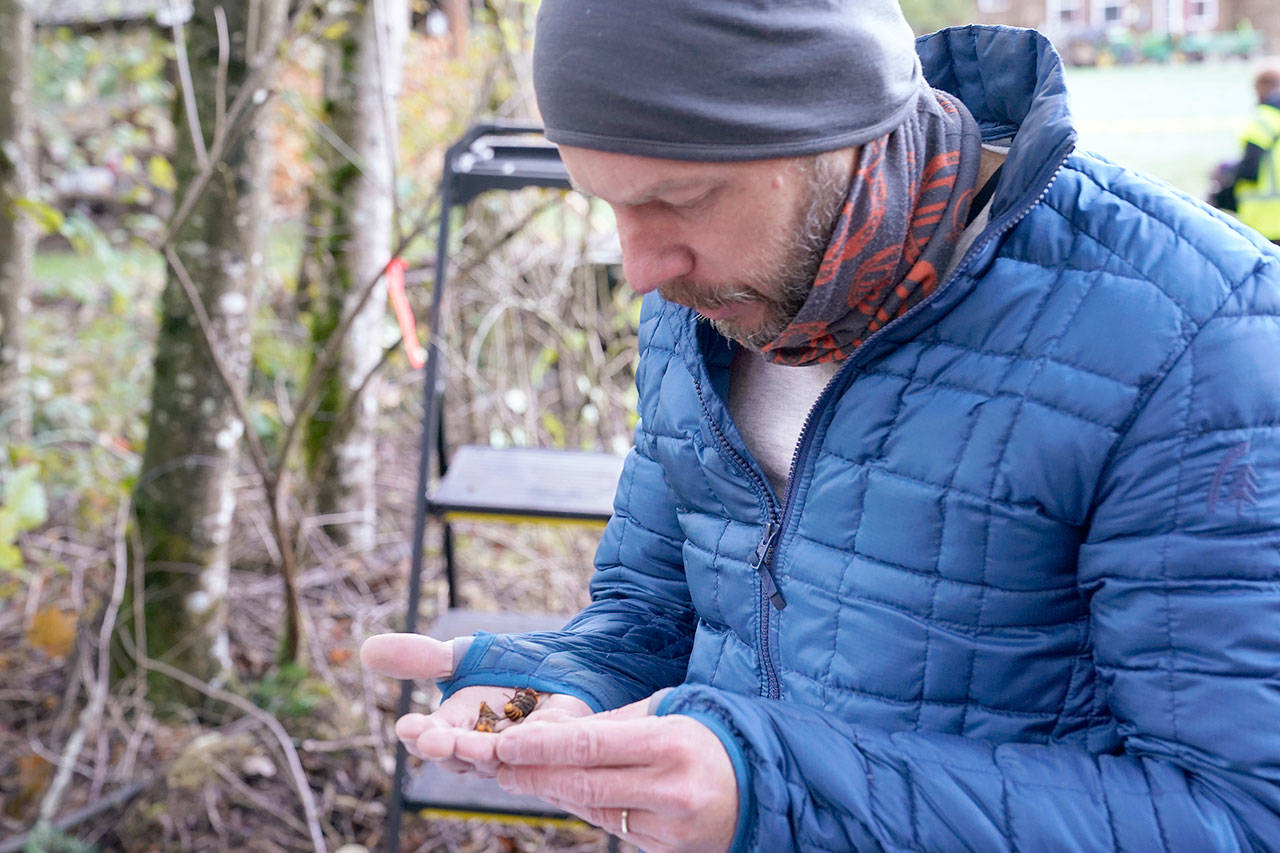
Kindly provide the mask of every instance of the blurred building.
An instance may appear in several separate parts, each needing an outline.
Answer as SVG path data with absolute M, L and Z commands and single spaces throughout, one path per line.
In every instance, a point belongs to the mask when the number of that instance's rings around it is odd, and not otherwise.
M 1280 4 L 1275 0 L 976 0 L 976 20 L 982 23 L 995 23 L 1037 28 L 1050 37 L 1069 60 L 1089 62 L 1090 47 L 1111 46 L 1111 57 L 1120 61 L 1135 59 L 1166 59 L 1176 55 L 1197 59 L 1212 55 L 1252 55 L 1258 52 L 1280 52 Z
M 33 5 L 33 16 L 36 27 L 66 27 L 81 31 L 109 27 L 113 28 L 156 25 L 167 26 L 188 20 L 193 12 L 190 0 L 47 0 Z
M 175 134 L 170 117 L 170 91 L 162 84 L 168 71 L 137 57 L 155 55 L 174 38 L 170 29 L 191 19 L 192 0 L 38 0 L 30 5 L 40 44 L 57 45 L 56 52 L 37 50 L 36 61 L 45 63 L 45 80 L 35 98 L 35 115 L 40 198 L 68 216 L 76 212 L 105 229 L 125 224 L 139 232 L 167 215 L 172 201 L 172 168 L 168 158 L 174 148 Z M 79 71 L 61 74 L 56 56 L 76 57 L 66 65 Z

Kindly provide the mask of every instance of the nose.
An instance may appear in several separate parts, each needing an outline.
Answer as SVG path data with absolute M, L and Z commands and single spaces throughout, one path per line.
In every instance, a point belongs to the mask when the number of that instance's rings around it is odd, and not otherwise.
M 615 215 L 623 257 L 623 269 L 628 285 L 639 294 L 646 294 L 668 281 L 691 274 L 694 264 L 693 252 L 679 239 L 679 234 L 655 215 L 616 206 Z

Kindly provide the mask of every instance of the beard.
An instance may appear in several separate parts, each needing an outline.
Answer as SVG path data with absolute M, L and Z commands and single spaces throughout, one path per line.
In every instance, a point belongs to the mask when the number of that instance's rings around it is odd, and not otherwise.
M 751 325 L 731 320 L 706 320 L 721 334 L 756 352 L 776 339 L 798 314 L 812 289 L 845 199 L 849 178 L 838 151 L 800 159 L 797 164 L 806 177 L 802 198 L 790 228 L 752 254 L 747 264 L 750 271 L 731 283 L 693 283 L 685 279 L 676 279 L 659 286 L 659 294 L 668 301 L 687 306 L 697 311 L 744 303 L 758 303 L 765 309 L 763 319 Z

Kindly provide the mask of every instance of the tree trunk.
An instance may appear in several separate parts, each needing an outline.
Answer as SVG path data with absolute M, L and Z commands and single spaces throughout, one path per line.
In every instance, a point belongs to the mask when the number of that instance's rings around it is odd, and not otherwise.
M 345 143 L 341 151 L 331 146 L 327 157 L 328 240 L 317 245 L 328 273 L 313 280 L 312 335 L 318 350 L 343 316 L 354 310 L 367 284 L 387 266 L 392 248 L 398 95 L 409 14 L 407 0 L 367 0 L 352 8 L 348 30 L 330 46 L 325 78 L 325 108 L 332 131 Z M 339 362 L 325 379 L 324 390 L 306 435 L 306 456 L 318 514 L 330 518 L 329 533 L 340 543 L 364 550 L 373 547 L 375 536 L 375 432 L 378 390 L 376 377 L 353 396 L 380 361 L 386 300 L 377 292 L 360 311 L 344 341 Z
M 182 271 L 170 266 L 162 303 L 162 321 L 157 338 L 150 424 L 142 469 L 134 497 L 144 570 L 146 652 L 197 676 L 218 683 L 232 672 L 226 630 L 226 595 L 229 573 L 227 548 L 235 499 L 233 488 L 240 439 L 246 427 L 235 411 L 232 395 L 219 374 L 181 279 Z M 190 217 L 173 237 L 173 248 L 206 309 L 217 340 L 213 342 L 234 385 L 246 390 L 250 361 L 250 328 L 255 292 L 262 278 L 270 164 L 264 114 L 257 105 L 231 130 L 225 152 Z M 231 104 L 258 60 L 279 45 L 285 0 L 196 0 L 186 39 L 191 79 L 206 149 L 213 144 L 219 104 Z M 180 133 L 174 164 L 180 187 L 191 187 L 203 160 L 190 133 Z M 215 6 L 226 16 L 228 37 L 227 91 L 219 98 L 219 41 Z M 171 681 L 152 680 L 160 698 L 193 698 Z M 186 118 L 176 115 L 175 127 L 188 128 Z
M 31 198 L 35 184 L 33 129 L 30 105 L 32 22 L 23 0 L 0 0 L 0 437 L 17 442 L 30 437 L 32 415 L 26 380 L 29 358 L 23 339 L 23 325 L 29 309 L 29 289 L 36 236 L 33 222 L 15 202 Z

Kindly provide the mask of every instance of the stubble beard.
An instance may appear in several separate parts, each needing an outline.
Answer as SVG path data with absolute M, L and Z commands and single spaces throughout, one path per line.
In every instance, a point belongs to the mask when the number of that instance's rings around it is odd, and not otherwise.
M 810 294 L 845 199 L 848 178 L 837 151 L 802 159 L 796 164 L 806 175 L 805 204 L 799 206 L 791 229 L 771 244 L 762 246 L 748 265 L 752 270 L 735 282 L 724 286 L 692 285 L 680 279 L 658 288 L 664 299 L 694 308 L 715 308 L 737 303 L 754 302 L 764 306 L 764 318 L 749 328 L 731 320 L 706 320 L 721 334 L 756 352 L 775 340 L 797 315 Z

